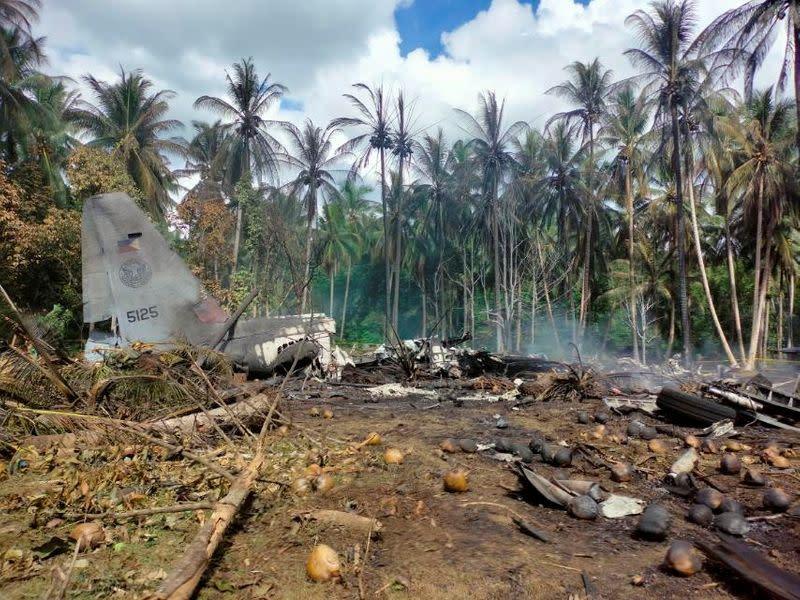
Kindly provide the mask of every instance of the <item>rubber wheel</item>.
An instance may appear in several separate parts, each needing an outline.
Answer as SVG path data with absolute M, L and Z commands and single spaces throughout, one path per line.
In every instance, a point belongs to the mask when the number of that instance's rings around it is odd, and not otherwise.
M 710 400 L 686 393 L 674 388 L 667 387 L 662 389 L 657 398 L 657 405 L 662 411 L 678 415 L 687 420 L 706 424 L 710 424 L 725 419 L 736 419 L 737 411 L 731 408 Z

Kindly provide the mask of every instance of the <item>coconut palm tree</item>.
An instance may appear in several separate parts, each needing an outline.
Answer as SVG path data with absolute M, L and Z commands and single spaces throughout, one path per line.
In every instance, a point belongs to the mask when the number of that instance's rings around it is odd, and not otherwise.
M 789 100 L 774 100 L 772 87 L 754 94 L 753 98 L 744 107 L 744 120 L 730 119 L 721 122 L 721 129 L 731 140 L 734 150 L 741 162 L 731 174 L 727 183 L 727 193 L 741 195 L 747 204 L 745 210 L 749 222 L 755 222 L 754 273 L 754 285 L 751 333 L 746 363 L 747 368 L 753 368 L 762 330 L 762 323 L 771 274 L 773 254 L 772 249 L 773 235 L 785 212 L 789 190 L 794 183 L 793 158 L 790 151 L 793 144 L 792 136 L 794 132 Z
M 129 72 L 121 70 L 119 80 L 112 83 L 101 81 L 90 75 L 85 75 L 84 80 L 94 94 L 94 104 L 81 100 L 75 112 L 76 123 L 88 134 L 92 136 L 91 145 L 107 149 L 123 161 L 132 179 L 143 193 L 148 203 L 148 208 L 153 216 L 163 220 L 166 212 L 173 204 L 170 193 L 178 189 L 175 178 L 168 168 L 166 155 L 170 153 L 182 156 L 186 152 L 180 139 L 161 137 L 183 125 L 178 120 L 165 118 L 169 110 L 169 101 L 175 94 L 170 90 L 152 91 L 153 82 L 145 77 L 139 69 Z
M 224 151 L 228 142 L 229 130 L 218 120 L 211 124 L 203 121 L 193 120 L 192 127 L 194 134 L 190 140 L 185 142 L 186 162 L 184 168 L 174 172 L 177 177 L 184 177 L 199 176 L 201 181 L 208 180 L 221 183 L 223 172 Z
M 475 162 L 480 171 L 481 182 L 480 187 L 484 202 L 488 209 L 493 252 L 496 331 L 496 342 L 498 351 L 503 351 L 505 344 L 503 333 L 504 325 L 501 296 L 501 256 L 499 191 L 506 177 L 513 170 L 514 158 L 512 145 L 514 139 L 528 127 L 526 123 L 518 121 L 505 128 L 503 120 L 505 104 L 504 100 L 498 101 L 494 91 L 488 91 L 484 94 L 480 94 L 478 113 L 474 116 L 460 109 L 456 109 L 464 122 L 467 131 Z
M 603 67 L 596 57 L 591 63 L 574 62 L 566 67 L 571 79 L 549 89 L 546 93 L 556 95 L 564 99 L 576 108 L 554 115 L 547 124 L 562 119 L 571 126 L 575 125 L 584 143 L 588 145 L 588 167 L 586 187 L 588 194 L 586 201 L 587 206 L 585 212 L 587 216 L 584 225 L 586 240 L 584 246 L 585 253 L 583 267 L 579 321 L 581 336 L 584 330 L 589 304 L 590 261 L 592 244 L 592 224 L 594 220 L 594 206 L 596 202 L 596 184 L 594 180 L 595 164 L 595 129 L 600 123 L 606 111 L 606 104 L 613 73 Z
M 0 29 L 1 51 L 5 53 L 5 63 L 2 68 L 4 74 L 0 79 L 0 146 L 4 160 L 13 163 L 18 159 L 30 142 L 30 133 L 33 119 L 40 118 L 39 107 L 33 96 L 33 90 L 44 77 L 37 71 L 45 59 L 42 47 L 42 38 L 35 39 L 26 35 L 19 29 Z
M 793 76 L 796 118 L 800 122 L 800 45 L 800 0 L 748 0 L 737 7 L 726 11 L 714 20 L 698 37 L 698 44 L 709 48 L 722 47 L 734 53 L 725 55 L 728 66 L 744 66 L 746 97 L 750 98 L 755 73 L 763 64 L 777 38 L 776 34 L 782 27 L 785 31 L 785 43 L 782 66 L 777 81 L 777 91 L 783 91 L 791 71 Z M 800 149 L 800 130 L 797 131 L 796 146 Z
M 287 91 L 286 86 L 270 81 L 270 73 L 261 80 L 251 57 L 234 64 L 231 73 L 226 72 L 227 99 L 205 95 L 198 97 L 194 104 L 195 108 L 207 109 L 220 115 L 227 120 L 226 126 L 230 132 L 224 148 L 223 163 L 225 187 L 230 190 L 244 177 L 254 176 L 260 181 L 274 181 L 277 177 L 277 165 L 276 154 L 282 150 L 281 144 L 268 132 L 268 127 L 276 123 L 265 119 L 265 115 Z M 234 241 L 234 271 L 237 267 L 242 228 L 242 208 L 236 205 L 236 229 Z
M 707 73 L 705 58 L 697 53 L 692 44 L 692 36 L 696 20 L 693 0 L 655 0 L 649 11 L 638 10 L 626 19 L 626 23 L 634 28 L 640 39 L 640 47 L 629 49 L 624 53 L 641 72 L 634 80 L 642 82 L 651 93 L 651 97 L 657 103 L 656 122 L 668 124 L 663 130 L 671 132 L 671 162 L 675 180 L 676 228 L 679 283 L 679 297 L 684 361 L 689 362 L 691 358 L 691 337 L 689 327 L 683 197 L 684 188 L 679 113 Z
M 397 94 L 394 118 L 394 126 L 391 131 L 393 145 L 391 151 L 398 163 L 397 176 L 397 183 L 401 192 L 393 195 L 397 203 L 394 207 L 394 237 L 392 248 L 394 259 L 393 275 L 394 281 L 392 312 L 392 322 L 395 332 L 399 332 L 398 326 L 399 312 L 400 278 L 403 252 L 402 247 L 402 236 L 404 208 L 403 204 L 405 197 L 404 189 L 405 183 L 405 169 L 411 158 L 414 148 L 414 135 L 412 130 L 413 114 L 413 106 L 407 103 L 402 90 Z
M 301 129 L 289 122 L 282 122 L 282 126 L 291 139 L 289 152 L 277 154 L 275 159 L 289 168 L 298 170 L 291 181 L 287 185 L 289 195 L 301 198 L 306 210 L 306 234 L 304 264 L 304 276 L 301 282 L 302 288 L 300 296 L 300 313 L 304 312 L 307 304 L 310 277 L 311 255 L 313 244 L 313 229 L 318 209 L 318 201 L 336 195 L 338 191 L 336 185 L 333 169 L 339 158 L 332 145 L 332 137 L 340 133 L 340 129 L 332 123 L 323 129 L 317 126 L 309 118 Z
M 645 179 L 645 171 L 648 160 L 649 129 L 651 112 L 644 94 L 636 94 L 631 85 L 621 87 L 611 100 L 598 135 L 600 143 L 608 149 L 612 156 L 612 164 L 623 181 L 627 225 L 628 275 L 628 286 L 630 293 L 628 300 L 632 314 L 631 322 L 636 323 L 635 278 L 635 268 L 634 247 L 636 239 L 634 225 L 634 181 L 641 181 Z M 633 359 L 639 361 L 638 338 L 635 328 L 632 327 Z
M 31 33 L 32 25 L 38 20 L 39 12 L 41 8 L 41 0 L 0 0 L 0 28 L 5 32 L 14 33 L 22 40 L 34 40 Z M 16 70 L 12 51 L 13 45 L 8 44 L 8 38 L 0 35 L 0 70 L 4 78 L 12 78 Z M 41 42 L 41 38 L 35 40 L 37 44 Z
M 394 146 L 391 130 L 390 102 L 382 85 L 371 87 L 363 82 L 352 84 L 357 92 L 364 96 L 363 100 L 357 94 L 343 94 L 357 112 L 355 117 L 340 117 L 333 120 L 332 125 L 339 127 L 356 127 L 362 131 L 348 141 L 342 150 L 355 152 L 357 158 L 353 165 L 353 172 L 369 163 L 374 151 L 379 155 L 379 166 L 384 244 L 385 292 L 384 336 L 388 336 L 388 324 L 391 318 L 391 266 L 389 248 L 389 217 L 387 209 L 386 164 L 386 153 Z

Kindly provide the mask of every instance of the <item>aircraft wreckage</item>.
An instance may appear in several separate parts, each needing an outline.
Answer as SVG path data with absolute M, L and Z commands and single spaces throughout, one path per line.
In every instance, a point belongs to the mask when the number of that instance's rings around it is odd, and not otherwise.
M 243 312 L 254 297 L 253 292 L 234 314 L 228 314 L 206 290 L 135 202 L 126 193 L 106 193 L 89 198 L 84 205 L 82 219 L 82 261 L 83 317 L 90 330 L 85 350 L 86 360 L 100 360 L 104 349 L 121 348 L 139 342 L 166 347 L 179 341 L 223 351 L 238 368 L 252 374 L 266 374 L 297 361 L 302 365 L 316 359 L 323 367 L 331 362 L 331 336 L 335 331 L 335 320 L 322 314 L 311 314 L 242 319 Z

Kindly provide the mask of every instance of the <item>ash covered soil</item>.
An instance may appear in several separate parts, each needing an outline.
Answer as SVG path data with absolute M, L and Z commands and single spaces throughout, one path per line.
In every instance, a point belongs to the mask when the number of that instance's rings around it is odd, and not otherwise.
M 510 384 L 508 380 L 479 378 L 474 390 L 433 386 L 433 382 L 414 383 L 428 393 L 377 398 L 365 387 L 292 381 L 281 409 L 293 426 L 272 434 L 268 462 L 248 504 L 212 561 L 196 597 L 201 598 L 615 598 L 757 598 L 758 592 L 710 560 L 692 577 L 678 577 L 662 566 L 667 549 L 674 539 L 716 541 L 715 533 L 685 520 L 691 501 L 667 490 L 663 481 L 672 463 L 686 448 L 683 438 L 689 427 L 657 435 L 667 446 L 654 453 L 647 441 L 625 436 L 633 416 L 610 412 L 599 399 L 557 399 L 515 407 L 516 400 L 490 401 Z M 40 598 L 50 589 L 56 568 L 67 569 L 73 547 L 43 558 L 48 540 L 67 540 L 75 521 L 60 518 L 66 506 L 96 505 L 98 497 L 108 498 L 108 510 L 120 511 L 184 501 L 214 501 L 221 496 L 221 480 L 185 460 L 168 460 L 167 451 L 134 443 L 85 448 L 78 443 L 74 447 L 31 451 L 26 469 L 10 474 L 5 463 L 0 488 L 0 598 Z M 569 477 L 597 481 L 608 491 L 666 505 L 673 518 L 666 540 L 649 542 L 635 536 L 638 515 L 615 519 L 579 520 L 558 509 L 540 505 L 523 492 L 514 464 L 496 459 L 494 450 L 448 453 L 439 448 L 444 438 L 469 439 L 486 446 L 502 437 L 526 444 L 537 434 L 575 450 Z M 187 512 L 116 520 L 104 518 L 105 542 L 79 557 L 67 598 L 140 598 L 156 587 L 204 519 L 204 512 Z M 719 473 L 724 441 L 702 451 L 695 473 L 701 482 L 715 486 L 743 505 L 746 517 L 771 517 L 752 521 L 744 539 L 776 565 L 798 573 L 798 519 L 788 514 L 774 515 L 761 507 L 764 488 L 742 486 L 739 476 Z M 765 474 L 769 484 L 796 495 L 799 487 L 793 441 L 775 430 L 752 427 L 740 429 L 736 455 Z M 305 560 L 318 542 L 334 547 L 342 562 L 342 580 L 315 584 L 306 575 Z M 383 528 L 371 539 L 362 531 L 302 518 L 314 509 L 333 509 L 378 518 Z M 468 472 L 469 491 L 452 494 L 443 490 L 442 474 L 457 468 Z M 241 468 L 250 457 L 221 442 L 213 453 L 221 465 Z M 776 469 L 763 462 L 760 453 L 769 440 L 777 440 L 790 468 Z M 636 467 L 632 481 L 613 483 L 607 464 L 623 461 Z M 333 478 L 328 491 L 302 490 L 294 481 L 313 478 L 321 471 Z M 601 436 L 595 423 L 578 424 L 578 412 L 610 414 Z M 551 538 L 548 544 L 520 532 L 513 519 L 522 519 Z M 385 464 L 385 449 L 398 448 L 404 456 L 403 464 Z M 553 476 L 556 468 L 536 458 L 530 466 L 544 476 Z M 362 445 L 373 431 L 380 435 L 380 445 Z M 666 424 L 650 416 L 637 416 L 647 425 Z M 498 416 L 509 425 L 498 430 Z

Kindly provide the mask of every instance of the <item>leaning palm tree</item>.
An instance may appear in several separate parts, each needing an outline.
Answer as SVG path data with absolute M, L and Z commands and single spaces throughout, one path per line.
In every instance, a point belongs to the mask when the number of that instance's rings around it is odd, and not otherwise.
M 281 145 L 268 131 L 268 126 L 273 123 L 265 119 L 266 112 L 288 91 L 284 85 L 270 81 L 270 75 L 260 79 L 251 57 L 234 64 L 231 73 L 226 73 L 227 93 L 228 99 L 205 95 L 199 97 L 194 104 L 195 108 L 208 109 L 230 120 L 226 125 L 230 134 L 224 149 L 224 183 L 227 189 L 233 189 L 242 178 L 254 176 L 260 181 L 268 180 L 272 181 L 277 178 L 277 165 L 276 154 L 282 150 Z M 236 229 L 234 239 L 234 271 L 237 267 L 242 231 L 242 207 L 236 206 Z
M 390 105 L 383 85 L 371 87 L 364 83 L 359 82 L 352 86 L 363 95 L 363 99 L 354 94 L 343 94 L 354 108 L 357 114 L 352 117 L 340 117 L 333 120 L 331 124 L 336 127 L 355 127 L 363 131 L 350 140 L 342 149 L 348 151 L 359 152 L 353 166 L 353 172 L 369 163 L 373 152 L 377 152 L 379 157 L 382 215 L 384 241 L 385 295 L 384 336 L 388 336 L 388 325 L 391 313 L 391 268 L 389 248 L 389 224 L 387 206 L 386 165 L 386 154 L 393 146 L 391 127 Z
M 634 215 L 634 181 L 644 181 L 649 140 L 649 128 L 651 112 L 644 94 L 636 94 L 631 86 L 625 86 L 613 96 L 598 135 L 600 143 L 612 152 L 612 164 L 616 171 L 622 175 L 627 221 L 628 261 L 628 284 L 629 294 L 628 303 L 631 308 L 632 323 L 636 323 L 635 272 L 634 246 L 635 242 Z M 635 328 L 632 328 L 633 358 L 638 362 L 638 338 Z
M 777 90 L 783 91 L 791 69 L 793 76 L 796 118 L 800 120 L 800 47 L 800 0 L 748 0 L 741 5 L 725 12 L 714 20 L 698 37 L 698 44 L 709 48 L 722 47 L 732 51 L 733 55 L 725 58 L 730 67 L 744 66 L 746 96 L 750 98 L 755 73 L 765 61 L 776 39 L 776 32 L 784 27 L 786 37 L 782 64 L 777 83 Z M 800 130 L 797 131 L 796 146 L 800 149 Z
M 606 111 L 606 104 L 612 78 L 612 72 L 604 68 L 597 57 L 591 63 L 575 62 L 566 67 L 571 79 L 549 89 L 546 93 L 559 96 L 575 107 L 569 111 L 558 113 L 549 120 L 548 124 L 554 121 L 563 120 L 570 125 L 575 125 L 584 143 L 588 145 L 588 169 L 586 187 L 588 194 L 585 212 L 587 216 L 584 226 L 586 238 L 581 290 L 579 321 L 581 336 L 585 326 L 589 305 L 590 262 L 592 243 L 592 225 L 594 221 L 596 186 L 594 179 L 595 163 L 595 129 L 600 123 Z
M 174 138 L 166 139 L 163 135 L 182 126 L 180 121 L 164 118 L 169 110 L 169 100 L 174 97 L 174 92 L 167 90 L 152 92 L 153 82 L 145 77 L 139 69 L 128 73 L 121 69 L 119 81 L 110 83 L 99 80 L 90 74 L 83 78 L 94 94 L 95 104 L 81 100 L 75 114 L 76 123 L 91 137 L 90 145 L 107 149 L 123 161 L 131 177 L 147 199 L 149 210 L 153 216 L 163 219 L 166 212 L 173 203 L 169 193 L 178 189 L 175 178 L 168 167 L 166 153 L 184 155 L 184 148 L 180 140 Z
M 304 260 L 304 274 L 300 296 L 300 313 L 304 312 L 307 304 L 310 281 L 311 254 L 313 245 L 313 228 L 317 213 L 319 199 L 334 196 L 337 192 L 333 169 L 339 158 L 332 145 L 332 138 L 342 132 L 332 123 L 323 129 L 315 125 L 308 119 L 302 129 L 288 122 L 281 123 L 290 139 L 290 152 L 276 154 L 276 159 L 282 164 L 297 171 L 292 180 L 286 186 L 289 190 L 288 195 L 302 197 L 306 212 L 306 234 Z
M 498 101 L 493 90 L 479 96 L 479 108 L 476 117 L 460 109 L 456 109 L 464 120 L 476 164 L 481 172 L 481 189 L 484 201 L 488 207 L 493 254 L 494 272 L 494 287 L 496 318 L 496 340 L 498 351 L 502 351 L 504 347 L 504 321 L 502 316 L 501 285 L 501 255 L 499 190 L 505 178 L 513 169 L 514 157 L 512 148 L 513 140 L 528 127 L 526 123 L 518 121 L 505 128 L 503 124 L 505 101 Z
M 626 19 L 626 23 L 632 26 L 639 35 L 641 46 L 624 52 L 641 73 L 633 79 L 643 82 L 657 103 L 656 122 L 668 124 L 664 131 L 670 131 L 671 143 L 671 162 L 675 180 L 676 230 L 676 243 L 678 259 L 679 297 L 684 361 L 691 361 L 691 339 L 689 325 L 684 221 L 682 155 L 679 116 L 686 100 L 691 97 L 706 75 L 706 65 L 704 57 L 698 55 L 692 45 L 692 35 L 696 21 L 693 0 L 657 0 L 652 3 L 650 11 L 638 10 Z

